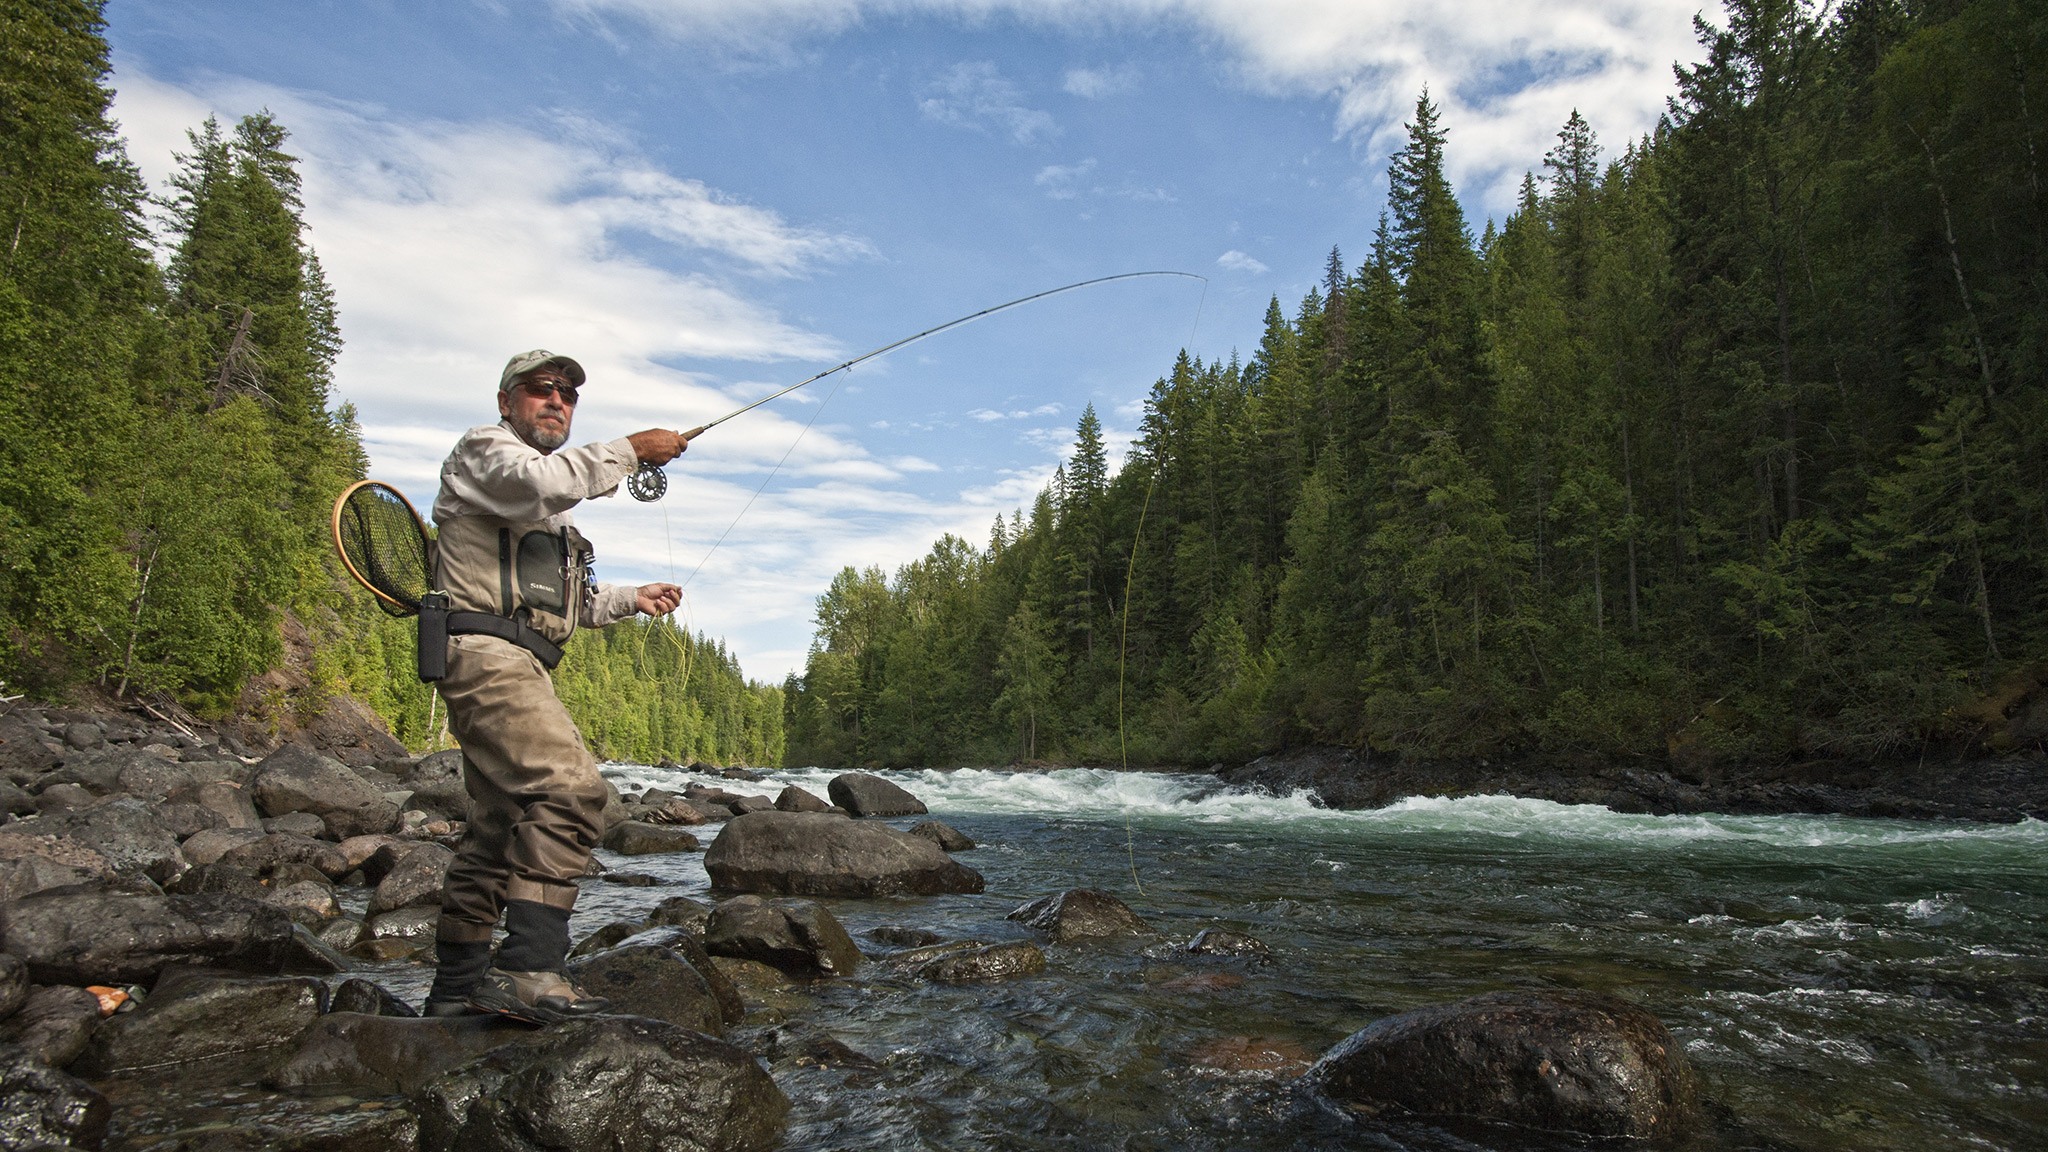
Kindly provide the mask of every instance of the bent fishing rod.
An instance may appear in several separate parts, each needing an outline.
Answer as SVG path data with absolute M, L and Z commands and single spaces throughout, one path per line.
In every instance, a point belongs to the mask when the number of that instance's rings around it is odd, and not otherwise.
M 893 342 L 837 365 L 768 395 L 707 423 L 678 434 L 686 443 L 714 427 L 807 385 L 873 358 L 975 320 L 1031 302 L 1081 288 L 1125 279 L 1168 276 L 1198 279 L 1207 285 L 1207 278 L 1196 274 L 1174 271 L 1143 271 L 1095 278 L 1036 293 L 966 315 Z M 631 495 L 644 502 L 658 501 L 667 491 L 667 476 L 659 466 L 644 461 L 626 484 Z

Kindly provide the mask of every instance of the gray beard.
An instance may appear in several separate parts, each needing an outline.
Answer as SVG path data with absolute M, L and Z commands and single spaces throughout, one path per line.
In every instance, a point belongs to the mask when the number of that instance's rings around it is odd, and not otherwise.
M 537 426 L 512 419 L 511 422 L 516 433 L 528 444 L 545 453 L 550 452 L 562 446 L 568 440 L 568 433 L 566 429 L 558 433 L 541 431 Z

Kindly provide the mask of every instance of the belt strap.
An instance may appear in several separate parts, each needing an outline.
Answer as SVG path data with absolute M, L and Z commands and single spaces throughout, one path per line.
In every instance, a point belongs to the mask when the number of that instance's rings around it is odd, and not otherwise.
M 471 611 L 450 611 L 447 617 L 447 631 L 449 635 L 482 634 L 507 640 L 529 651 L 550 671 L 557 666 L 564 655 L 562 648 L 519 620 L 487 613 Z

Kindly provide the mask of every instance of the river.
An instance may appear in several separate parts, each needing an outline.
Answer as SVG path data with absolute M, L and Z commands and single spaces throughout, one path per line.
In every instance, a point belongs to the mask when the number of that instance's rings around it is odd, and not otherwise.
M 1314 1055 L 1377 1017 L 1496 989 L 1589 988 L 1635 1000 L 1665 1020 L 1704 1079 L 1712 1124 L 1697 1149 L 2040 1149 L 2048 1135 L 2048 824 L 1919 823 L 1821 817 L 1645 816 L 1506 797 L 1410 800 L 1376 811 L 1321 810 L 1307 800 L 1226 791 L 1209 777 L 1077 770 L 1032 774 L 964 770 L 885 773 L 980 845 L 958 857 L 985 874 L 985 895 L 825 902 L 855 937 L 882 926 L 926 928 L 949 938 L 1033 938 L 1004 914 L 1033 897 L 1080 885 L 1116 893 L 1161 932 L 1129 947 L 1049 948 L 1046 974 L 995 986 L 956 988 L 910 983 L 882 964 L 790 994 L 734 1032 L 743 1043 L 785 1018 L 784 1032 L 817 1027 L 878 1063 L 851 1069 L 781 1059 L 774 1073 L 793 1103 L 788 1149 L 1027 1149 L 1560 1148 L 1580 1145 L 1554 1136 L 1422 1123 L 1358 1124 L 1333 1117 L 1288 1090 L 1285 1075 L 1208 1068 L 1234 1038 L 1258 1037 L 1252 1048 Z M 611 867 L 662 876 L 659 888 L 588 884 L 575 924 L 579 935 L 675 894 L 706 895 L 701 854 L 628 858 L 600 854 Z M 1196 962 L 1169 947 L 1210 926 L 1248 932 L 1272 948 L 1273 962 L 1255 967 Z M 754 785 L 616 764 L 605 771 L 619 783 L 677 788 L 699 779 L 750 794 L 797 782 L 822 797 L 831 773 L 791 770 Z

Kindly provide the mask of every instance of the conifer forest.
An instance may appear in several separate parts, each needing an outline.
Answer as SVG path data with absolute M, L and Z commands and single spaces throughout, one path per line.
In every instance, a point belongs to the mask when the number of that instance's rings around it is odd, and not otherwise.
M 0 4 L 0 189 L 7 249 L 0 265 L 0 695 L 58 699 L 82 689 L 185 706 L 202 716 L 314 714 L 337 692 L 362 697 L 414 748 L 434 745 L 433 697 L 415 676 L 413 625 L 383 617 L 335 561 L 328 516 L 337 494 L 369 469 L 352 409 L 333 398 L 333 366 L 342 346 L 336 299 L 307 240 L 289 131 L 265 111 L 195 126 L 172 189 L 152 196 L 109 121 L 108 62 L 100 0 L 12 0 Z M 599 756 L 772 762 L 780 752 L 781 689 L 747 682 L 722 645 L 654 621 L 575 638 L 557 683 Z M 263 678 L 287 658 L 285 636 L 305 636 L 301 680 L 286 691 Z
M 1112 475 L 1093 408 L 1080 418 L 1070 459 L 1030 508 L 996 520 L 985 545 L 949 536 L 897 572 L 845 569 L 818 601 L 816 639 L 803 674 L 787 682 L 789 763 L 891 766 L 1023 760 L 1199 765 L 1316 741 L 1424 756 L 1890 758 L 2011 750 L 2001 709 L 2048 677 L 2048 542 L 2048 7 L 2019 0 L 1853 0 L 1837 6 L 1734 0 L 1722 24 L 1698 23 L 1704 63 L 1682 67 L 1667 116 L 1648 138 L 1602 142 L 1575 112 L 1525 179 L 1516 211 L 1475 230 L 1445 174 L 1450 139 L 1427 92 L 1416 101 L 1378 231 L 1331 252 L 1321 287 L 1291 307 L 1272 301 L 1259 347 L 1220 363 L 1182 356 L 1150 391 L 1136 445 Z

